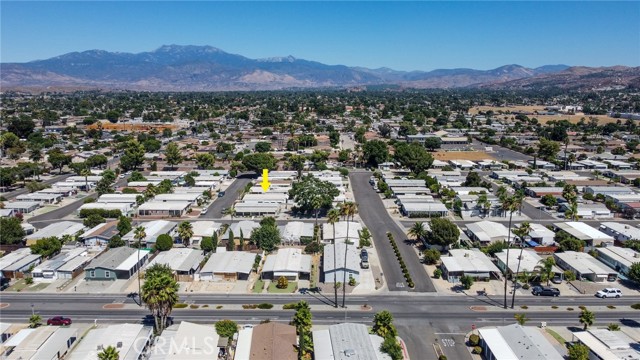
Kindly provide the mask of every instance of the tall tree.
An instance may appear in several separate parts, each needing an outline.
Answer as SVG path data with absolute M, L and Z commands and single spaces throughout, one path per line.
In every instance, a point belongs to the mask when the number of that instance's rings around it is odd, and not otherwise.
M 328 208 L 332 205 L 334 198 L 339 195 L 339 191 L 335 185 L 327 181 L 321 180 L 311 175 L 303 176 L 300 181 L 294 183 L 291 190 L 289 191 L 289 195 L 302 211 L 315 211 L 316 226 L 318 219 L 319 211 L 323 208 Z
M 118 221 L 117 228 L 120 236 L 124 236 L 132 230 L 132 226 L 130 218 L 126 216 L 119 216 Z
M 511 307 L 513 310 L 514 306 L 518 279 L 517 278 L 520 271 L 520 267 L 523 254 L 524 246 L 524 240 L 525 236 L 528 236 L 531 231 L 530 223 L 525 221 L 520 226 L 513 230 L 514 234 L 520 238 L 520 248 L 521 246 L 520 253 L 518 259 L 517 267 L 514 280 L 514 285 L 512 293 L 512 300 Z
M 346 294 L 346 283 L 347 281 L 346 276 L 347 270 L 348 246 L 350 242 L 349 239 L 349 235 L 350 223 L 357 212 L 357 207 L 355 203 L 351 202 L 343 202 L 340 207 L 340 212 L 345 218 L 347 222 L 347 232 L 345 242 L 345 257 L 344 261 L 343 282 L 343 290 L 342 307 L 345 308 Z M 351 217 L 351 220 L 348 218 Z
M 299 339 L 299 354 L 301 359 L 310 359 L 313 352 L 313 343 L 311 330 L 312 326 L 312 316 L 310 308 L 307 302 L 301 299 L 296 306 L 296 312 L 293 318 L 292 323 L 296 328 Z
M 190 243 L 190 240 L 193 235 L 193 227 L 191 223 L 187 221 L 183 221 L 178 227 L 178 234 L 182 242 L 185 247 L 189 247 Z
M 52 167 L 59 170 L 59 173 L 62 173 L 62 169 L 67 165 L 71 164 L 72 157 L 63 153 L 62 150 L 58 148 L 54 148 L 48 152 L 48 160 Z
M 120 159 L 120 167 L 125 171 L 134 170 L 141 166 L 144 162 L 144 158 L 145 152 L 144 146 L 136 140 L 130 140 L 126 145 L 124 153 Z
M 332 246 L 333 244 L 333 264 L 337 269 L 336 246 L 336 240 L 335 225 L 340 219 L 340 210 L 334 208 L 329 210 L 327 214 L 327 222 L 332 225 L 333 231 Z M 337 275 L 335 270 L 333 274 L 334 278 L 333 280 L 334 285 L 334 297 L 335 307 L 338 308 L 338 287 L 336 286 L 337 282 L 336 276 Z
M 372 331 L 375 334 L 383 338 L 387 338 L 390 337 L 395 338 L 397 335 L 397 330 L 393 322 L 393 317 L 391 313 L 386 310 L 382 310 L 374 315 Z
M 363 147 L 363 151 L 365 160 L 368 166 L 377 167 L 381 163 L 387 161 L 389 157 L 389 152 L 387 147 L 387 143 L 381 140 L 372 140 L 366 142 Z
M 520 192 L 518 192 L 512 197 L 505 198 L 503 202 L 502 207 L 509 212 L 508 235 L 506 245 L 506 260 L 505 269 L 503 273 L 504 277 L 504 308 L 507 309 L 507 299 L 508 281 L 507 272 L 509 261 L 510 250 L 511 242 L 511 233 L 512 221 L 513 213 L 520 208 L 523 200 L 523 194 Z
M 147 236 L 145 227 L 143 226 L 139 226 L 135 228 L 134 233 L 134 239 L 136 240 L 136 244 L 138 264 L 140 263 L 140 250 L 142 246 L 142 243 L 146 237 Z M 139 289 L 138 294 L 141 294 L 141 275 L 139 269 L 137 273 L 138 285 Z
M 142 289 L 142 299 L 151 312 L 154 317 L 156 333 L 161 333 L 167 325 L 167 319 L 176 303 L 178 302 L 179 298 L 178 294 L 179 286 L 173 276 L 173 271 L 167 265 L 161 264 L 155 264 L 148 269 L 145 274 L 145 283 Z
M 539 273 L 540 281 L 546 281 L 548 286 L 550 282 L 554 275 L 554 266 L 556 265 L 555 260 L 553 256 L 550 256 L 541 260 L 534 270 Z
M 583 308 L 579 316 L 579 322 L 584 326 L 583 330 L 585 330 L 595 322 L 595 314 L 587 309 L 588 308 Z
M 430 220 L 429 226 L 430 230 L 426 236 L 428 242 L 432 245 L 436 245 L 446 247 L 457 242 L 460 237 L 460 231 L 458 227 L 452 222 L 448 219 L 444 218 L 434 218 Z
M 408 234 L 410 236 L 414 238 L 416 242 L 420 241 L 422 239 L 426 236 L 427 232 L 427 231 L 423 222 L 415 222 L 413 226 L 409 229 Z
M 173 169 L 175 165 L 176 165 L 180 164 L 183 160 L 183 158 L 178 147 L 176 143 L 172 142 L 167 145 L 167 146 L 165 150 L 165 158 L 168 165 Z

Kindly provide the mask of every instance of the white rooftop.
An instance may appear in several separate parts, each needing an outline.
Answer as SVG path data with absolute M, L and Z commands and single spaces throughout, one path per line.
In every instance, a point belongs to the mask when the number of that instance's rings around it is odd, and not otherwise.
M 97 359 L 97 354 L 102 350 L 98 350 L 99 346 L 103 348 L 110 346 L 116 347 L 120 355 L 119 360 L 138 360 L 142 352 L 143 348 L 142 344 L 153 336 L 153 329 L 139 324 L 118 324 L 92 330 L 88 332 L 70 354 L 65 357 L 65 360 L 78 360 Z
M 339 270 L 344 269 L 345 259 L 345 250 L 347 253 L 347 269 L 358 272 L 360 271 L 359 262 L 359 253 L 355 244 L 348 244 L 345 249 L 344 243 L 340 244 L 336 244 L 335 248 L 337 267 L 334 264 L 334 245 L 325 245 L 323 251 L 323 270 L 326 272 L 331 271 L 337 268 Z
M 339 241 L 344 241 L 347 236 L 347 221 L 340 221 L 335 223 L 335 238 Z M 349 221 L 349 227 L 348 234 L 350 240 L 359 238 L 359 231 L 363 230 L 359 222 Z M 333 240 L 334 233 L 333 226 L 334 225 L 327 223 L 322 224 L 323 238 L 324 241 L 329 241 Z
M 554 256 L 563 261 L 571 267 L 582 274 L 595 274 L 601 276 L 606 276 L 609 274 L 615 274 L 616 272 L 597 260 L 587 253 L 571 251 L 566 251 L 559 253 L 555 253 Z
M 148 268 L 156 264 L 165 264 L 175 271 L 189 272 L 189 271 L 197 269 L 200 263 L 204 258 L 203 251 L 187 248 L 171 248 L 170 250 L 161 252 L 146 266 Z
M 500 271 L 487 255 L 476 248 L 472 249 L 453 249 L 449 250 L 450 256 L 442 257 L 441 260 L 449 272 L 481 273 L 499 273 Z
M 207 262 L 200 271 L 201 274 L 206 273 L 236 273 L 247 274 L 251 273 L 256 256 L 256 254 L 243 251 L 227 251 L 225 252 L 217 252 L 212 254 Z
M 508 229 L 503 224 L 495 222 L 483 220 L 483 221 L 467 224 L 467 229 L 473 233 L 481 242 L 489 242 L 502 240 L 506 240 L 508 236 Z
M 614 239 L 610 236 L 590 226 L 583 222 L 564 222 L 560 223 L 554 223 L 555 226 L 561 229 L 580 240 L 600 240 L 608 242 L 613 242 Z
M 263 269 L 264 272 L 274 272 L 275 276 L 282 275 L 286 273 L 310 273 L 311 269 L 311 255 L 303 255 L 301 249 L 293 248 L 281 248 L 277 250 L 276 254 L 271 254 L 267 256 Z

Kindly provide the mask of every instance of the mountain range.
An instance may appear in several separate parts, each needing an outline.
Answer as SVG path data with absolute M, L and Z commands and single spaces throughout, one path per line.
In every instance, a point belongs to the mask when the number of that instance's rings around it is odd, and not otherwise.
M 521 89 L 554 87 L 579 89 L 618 86 L 623 87 L 640 87 L 640 67 L 627 67 L 621 66 L 601 68 L 571 67 L 564 65 L 548 65 L 530 69 L 519 65 L 507 65 L 489 70 L 479 70 L 463 68 L 426 71 L 399 71 L 388 68 L 373 69 L 340 65 L 328 65 L 313 61 L 298 59 L 292 56 L 255 59 L 228 53 L 211 46 L 198 46 L 166 45 L 153 51 L 134 54 L 96 50 L 70 53 L 48 59 L 21 63 L 0 63 L 0 86 L 5 90 L 29 90 L 34 91 L 88 89 L 159 91 L 275 90 L 279 89 L 362 86 L 371 85 L 398 85 L 404 88 L 484 88 Z

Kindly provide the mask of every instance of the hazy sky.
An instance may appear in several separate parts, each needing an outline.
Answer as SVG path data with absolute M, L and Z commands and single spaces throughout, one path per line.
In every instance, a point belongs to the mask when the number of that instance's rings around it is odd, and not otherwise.
M 57 56 L 68 52 L 95 49 L 125 52 L 151 51 L 164 44 L 209 45 L 252 58 L 292 55 L 296 57 L 326 63 L 375 68 L 385 66 L 400 70 L 426 70 L 462 67 L 486 69 L 513 63 L 531 67 L 549 64 L 600 66 L 623 65 L 640 66 L 640 2 L 584 2 L 488 2 L 250 2 L 96 2 L 90 1 L 58 2 L 6 1 L 0 2 L 0 61 L 5 62 L 23 62 Z

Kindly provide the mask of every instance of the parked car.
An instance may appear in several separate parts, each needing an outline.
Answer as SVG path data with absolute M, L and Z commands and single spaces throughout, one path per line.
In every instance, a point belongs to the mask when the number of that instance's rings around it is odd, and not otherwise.
M 361 249 L 361 253 L 360 255 L 361 259 L 368 259 L 368 253 L 366 249 Z
M 218 193 L 218 197 L 224 197 L 225 193 L 225 191 L 221 191 Z
M 560 293 L 559 289 L 550 287 L 534 286 L 532 289 L 532 294 L 536 296 L 553 296 L 557 297 L 561 294 Z
M 556 276 L 551 279 L 551 281 L 552 283 L 557 284 L 561 284 L 562 282 L 562 278 L 560 276 Z
M 57 317 L 49 318 L 47 321 L 47 325 L 66 326 L 68 326 L 72 324 L 72 319 L 61 316 L 55 316 Z
M 606 288 L 599 291 L 595 294 L 596 297 L 603 298 L 620 298 L 622 295 L 621 290 L 617 288 Z

